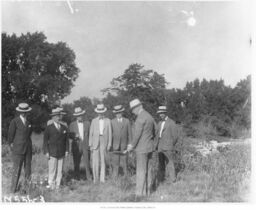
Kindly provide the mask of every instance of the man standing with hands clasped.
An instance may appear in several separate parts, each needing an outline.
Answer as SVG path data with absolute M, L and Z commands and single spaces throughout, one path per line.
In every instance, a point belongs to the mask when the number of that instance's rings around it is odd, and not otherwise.
M 83 110 L 79 107 L 76 107 L 73 116 L 77 119 L 71 123 L 69 127 L 69 136 L 72 140 L 72 149 L 75 173 L 75 178 L 80 179 L 80 167 L 81 157 L 85 165 L 86 175 L 87 180 L 91 180 L 90 166 L 89 157 L 89 135 L 90 125 L 89 121 L 85 121 L 83 118 L 85 114 L 85 110 Z
M 113 112 L 116 116 L 116 118 L 112 119 L 111 123 L 112 123 L 113 138 L 112 149 L 113 149 L 112 156 L 112 161 L 113 175 L 114 177 L 118 177 L 118 176 L 120 164 L 120 161 L 123 168 L 124 175 L 127 175 L 128 159 L 128 154 L 123 154 L 117 153 L 126 150 L 128 143 L 130 143 L 132 138 L 131 133 L 131 127 L 130 122 L 127 118 L 123 117 L 123 113 L 125 110 L 122 105 L 116 105 L 118 106 L 114 106 L 114 108 Z
M 98 104 L 95 110 L 95 111 L 98 115 L 98 117 L 94 118 L 92 121 L 90 129 L 89 140 L 89 145 L 90 149 L 92 152 L 92 161 L 93 179 L 94 183 L 98 182 L 99 180 L 99 174 L 100 176 L 100 182 L 105 182 L 106 164 L 106 151 L 110 151 L 112 144 L 112 132 L 111 123 L 110 119 L 106 118 L 104 114 L 107 110 L 107 108 L 103 105 L 105 104 Z
M 152 116 L 148 112 L 144 110 L 142 105 L 139 99 L 135 99 L 130 102 L 130 107 L 132 111 L 137 117 L 135 123 L 135 128 L 134 135 L 132 143 L 128 145 L 127 150 L 129 152 L 135 149 L 136 155 L 136 196 L 142 196 L 151 194 L 152 180 L 152 172 L 151 174 L 153 164 L 152 161 L 152 153 L 155 148 L 154 138 L 155 140 L 155 122 Z
M 47 188 L 55 189 L 59 189 L 62 177 L 63 165 L 65 155 L 66 156 L 68 156 L 69 146 L 68 135 L 66 126 L 62 125 L 59 121 L 61 117 L 61 111 L 57 108 L 52 110 L 51 116 L 52 116 L 53 123 L 47 126 L 44 133 L 44 153 L 45 153 L 48 160 L 49 173 L 48 174 L 48 184 Z

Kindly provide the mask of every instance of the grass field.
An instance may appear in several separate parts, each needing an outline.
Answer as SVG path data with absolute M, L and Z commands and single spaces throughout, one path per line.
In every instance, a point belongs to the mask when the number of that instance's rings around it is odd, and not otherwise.
M 130 176 L 113 179 L 109 175 L 105 184 L 93 184 L 92 182 L 84 180 L 77 181 L 73 179 L 73 164 L 71 155 L 66 159 L 64 167 L 64 173 L 62 187 L 58 192 L 49 191 L 45 186 L 47 178 L 47 161 L 45 157 L 41 152 L 42 144 L 42 135 L 33 135 L 33 149 L 34 153 L 32 163 L 32 179 L 28 193 L 31 198 L 38 198 L 43 195 L 44 200 L 48 202 L 130 202 L 138 201 L 147 202 L 247 202 L 250 194 L 251 158 L 251 148 L 250 141 L 245 142 L 232 140 L 231 144 L 223 148 L 218 148 L 218 152 L 213 152 L 207 155 L 203 155 L 196 149 L 196 145 L 201 144 L 207 144 L 206 140 L 186 138 L 183 141 L 179 158 L 180 171 L 178 175 L 178 181 L 174 183 L 166 181 L 159 184 L 156 189 L 150 196 L 141 198 L 137 201 L 134 196 L 135 188 L 135 175 L 134 156 L 130 157 L 129 166 L 131 172 Z M 10 152 L 8 150 L 6 145 L 2 145 L 2 199 L 4 202 L 6 197 L 13 196 L 9 193 L 12 164 Z M 22 187 L 20 192 L 15 195 L 22 196 Z M 22 183 L 23 174 L 21 174 L 21 181 Z

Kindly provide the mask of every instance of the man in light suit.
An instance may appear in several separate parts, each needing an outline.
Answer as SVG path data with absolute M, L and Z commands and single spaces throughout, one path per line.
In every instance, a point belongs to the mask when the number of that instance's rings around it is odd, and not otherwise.
M 159 106 L 157 113 L 158 113 L 161 119 L 162 120 L 158 123 L 157 132 L 158 145 L 159 165 L 159 169 L 160 181 L 162 181 L 165 177 L 165 172 L 166 170 L 167 174 L 172 182 L 176 182 L 176 175 L 174 163 L 174 147 L 178 140 L 179 136 L 179 129 L 175 122 L 167 116 L 167 110 L 166 106 Z
M 71 140 L 72 138 L 72 149 L 74 165 L 75 176 L 79 181 L 80 177 L 80 165 L 81 159 L 83 156 L 83 161 L 85 165 L 86 174 L 86 178 L 91 181 L 91 175 L 89 167 L 90 166 L 89 157 L 89 135 L 90 125 L 89 121 L 85 121 L 83 118 L 84 114 L 85 114 L 85 110 L 83 110 L 79 107 L 76 107 L 73 116 L 77 119 L 71 123 L 69 127 L 69 136 Z
M 144 110 L 142 105 L 139 99 L 135 99 L 130 102 L 130 107 L 132 110 L 133 114 L 137 115 L 135 123 L 135 128 L 134 135 L 132 143 L 128 145 L 127 150 L 129 152 L 135 149 L 136 153 L 136 196 L 142 196 L 151 194 L 152 181 L 153 177 L 152 176 L 153 164 L 152 153 L 155 149 L 155 122 L 152 116 L 148 112 Z
M 16 109 L 16 110 L 19 114 L 19 116 L 13 119 L 10 124 L 8 132 L 8 142 L 12 151 L 13 161 L 12 183 L 11 184 L 11 192 L 14 193 L 16 192 L 18 184 L 21 171 L 23 165 L 24 163 L 25 177 L 25 185 L 27 185 L 31 178 L 31 171 L 32 149 L 32 145 L 31 136 L 32 130 L 31 125 L 27 120 L 27 113 L 31 111 L 32 110 L 27 103 L 20 103 Z
M 68 155 L 69 148 L 68 133 L 67 127 L 61 124 L 59 121 L 61 117 L 61 113 L 59 109 L 53 109 L 51 114 L 53 122 L 53 123 L 47 126 L 44 132 L 44 153 L 48 159 L 48 167 L 49 171 L 48 178 L 48 184 L 47 188 L 55 189 L 59 189 L 62 177 L 63 167 L 64 157 L 67 157 Z
M 98 104 L 96 108 L 95 107 L 95 111 L 98 115 L 98 117 L 94 118 L 92 121 L 90 129 L 89 140 L 89 145 L 90 149 L 92 152 L 92 163 L 93 179 L 94 183 L 98 182 L 99 178 L 99 173 L 100 175 L 100 182 L 105 182 L 106 162 L 106 151 L 110 151 L 112 144 L 112 132 L 111 123 L 110 119 L 106 118 L 104 114 L 107 110 L 107 108 L 103 105 L 105 104 Z M 100 166 L 100 171 L 99 169 Z
M 119 170 L 120 164 L 120 160 L 122 163 L 123 171 L 126 176 L 127 174 L 128 158 L 128 154 L 123 154 L 117 153 L 126 150 L 128 143 L 130 143 L 132 138 L 131 133 L 131 127 L 130 122 L 127 118 L 123 117 L 123 113 L 125 109 L 124 109 L 122 105 L 116 105 L 118 106 L 114 106 L 113 112 L 116 116 L 116 118 L 112 119 L 111 124 L 112 122 L 112 134 L 113 138 L 112 147 L 112 161 L 113 175 L 114 177 L 118 177 Z

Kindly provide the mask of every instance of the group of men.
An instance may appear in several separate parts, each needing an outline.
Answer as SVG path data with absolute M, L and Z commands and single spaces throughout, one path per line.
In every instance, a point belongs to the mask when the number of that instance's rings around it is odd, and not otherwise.
M 106 156 L 111 157 L 111 163 L 112 173 L 115 178 L 119 175 L 119 169 L 121 165 L 126 176 L 128 173 L 128 157 L 130 152 L 135 151 L 136 155 L 136 195 L 141 196 L 150 194 L 152 181 L 152 156 L 153 152 L 158 151 L 159 159 L 159 173 L 163 173 L 168 167 L 169 177 L 174 183 L 176 175 L 173 158 L 173 148 L 179 137 L 179 130 L 174 121 L 167 116 L 167 111 L 166 106 L 160 106 L 157 111 L 161 119 L 157 126 L 152 116 L 143 108 L 144 107 L 139 99 L 135 99 L 130 102 L 130 108 L 133 114 L 137 116 L 134 124 L 134 128 L 132 133 L 131 122 L 123 116 L 124 108 L 121 104 L 113 107 L 113 113 L 117 116 L 111 120 L 104 115 L 107 109 L 103 104 L 98 104 L 94 111 L 99 115 L 90 122 L 83 119 L 86 112 L 79 107 L 75 107 L 73 115 L 76 119 L 69 126 L 62 121 L 62 117 L 65 113 L 59 106 L 51 111 L 51 119 L 47 124 L 44 134 L 44 140 L 43 149 L 48 161 L 48 188 L 55 189 L 59 189 L 61 183 L 64 159 L 69 155 L 69 139 L 72 141 L 71 146 L 73 157 L 75 178 L 80 179 L 80 164 L 82 160 L 85 167 L 86 179 L 91 180 L 95 183 L 100 182 L 105 182 L 106 178 Z M 16 109 L 20 115 L 11 121 L 9 129 L 8 139 L 13 155 L 13 169 L 11 191 L 16 193 L 21 170 L 24 163 L 26 182 L 29 182 L 31 174 L 32 144 L 30 135 L 32 131 L 30 123 L 27 122 L 27 113 L 31 111 L 31 107 L 25 103 L 20 103 Z

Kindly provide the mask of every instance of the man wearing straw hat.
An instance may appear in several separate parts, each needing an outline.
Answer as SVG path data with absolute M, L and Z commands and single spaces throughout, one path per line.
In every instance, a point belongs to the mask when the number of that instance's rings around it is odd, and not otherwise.
M 67 123 L 63 121 L 62 120 L 63 116 L 66 115 L 66 112 L 64 112 L 63 108 L 59 106 L 55 106 L 54 109 L 56 109 L 60 111 L 60 116 L 59 123 L 67 127 L 68 127 Z M 47 126 L 53 123 L 54 121 L 51 119 L 47 121 Z
M 157 131 L 157 135 L 158 143 L 157 143 L 159 159 L 159 167 L 160 181 L 162 181 L 165 177 L 165 171 L 167 172 L 167 176 L 169 176 L 170 181 L 175 182 L 176 180 L 176 175 L 174 163 L 173 159 L 174 157 L 174 147 L 179 137 L 179 131 L 177 126 L 174 121 L 167 116 L 167 110 L 166 106 L 159 106 L 157 113 L 160 116 L 161 120 L 158 124 Z
M 134 149 L 136 153 L 136 196 L 142 196 L 151 194 L 152 180 L 153 179 L 152 174 L 153 164 L 152 153 L 155 149 L 155 141 L 154 143 L 155 135 L 155 122 L 152 116 L 148 112 L 144 110 L 142 105 L 139 99 L 135 99 L 130 102 L 130 107 L 132 111 L 137 117 L 135 123 L 135 129 L 132 143 L 128 145 L 127 150 L 128 152 Z
M 114 106 L 113 112 L 116 116 L 116 118 L 112 119 L 111 123 L 112 125 L 112 135 L 113 139 L 112 146 L 113 151 L 112 152 L 112 161 L 113 175 L 114 177 L 118 177 L 120 162 L 122 163 L 123 171 L 125 175 L 127 175 L 128 155 L 119 153 L 117 152 L 121 152 L 125 150 L 126 150 L 128 143 L 130 143 L 132 138 L 131 133 L 131 127 L 130 122 L 127 118 L 123 117 L 124 107 L 121 105 L 116 105 L 118 106 Z
M 32 130 L 31 125 L 27 120 L 27 113 L 31 111 L 33 109 L 26 103 L 20 103 L 16 109 L 16 110 L 19 114 L 19 116 L 13 119 L 10 124 L 8 132 L 8 142 L 12 151 L 13 161 L 13 168 L 11 186 L 11 192 L 14 193 L 17 191 L 17 188 L 21 171 L 23 165 L 24 163 L 25 177 L 25 185 L 27 185 L 31 178 L 31 171 L 32 149 L 32 145 L 31 136 Z
M 89 157 L 89 135 L 90 125 L 89 121 L 86 121 L 82 118 L 85 114 L 85 110 L 83 110 L 79 107 L 76 107 L 73 116 L 77 119 L 71 123 L 69 127 L 69 136 L 72 140 L 72 148 L 73 158 L 74 164 L 75 178 L 80 179 L 80 167 L 81 157 L 85 165 L 86 174 L 86 178 L 91 181 L 91 175 L 89 167 L 90 166 Z
M 98 117 L 94 118 L 92 121 L 90 129 L 89 140 L 89 145 L 90 149 L 92 152 L 92 163 L 93 179 L 94 183 L 98 182 L 99 180 L 99 173 L 100 175 L 100 182 L 105 182 L 106 162 L 106 151 L 110 151 L 112 144 L 112 132 L 111 123 L 110 119 L 106 118 L 104 114 L 107 110 L 107 108 L 103 105 L 105 104 L 98 104 L 96 108 L 95 107 L 95 111 L 98 115 Z
M 66 126 L 63 125 L 59 123 L 59 121 L 61 117 L 61 111 L 57 108 L 52 110 L 51 116 L 52 116 L 53 123 L 47 126 L 44 133 L 44 153 L 45 153 L 48 160 L 49 173 L 48 174 L 48 184 L 50 184 L 46 187 L 53 189 L 59 189 L 62 177 L 62 174 L 64 157 L 68 155 L 69 147 L 68 135 Z

